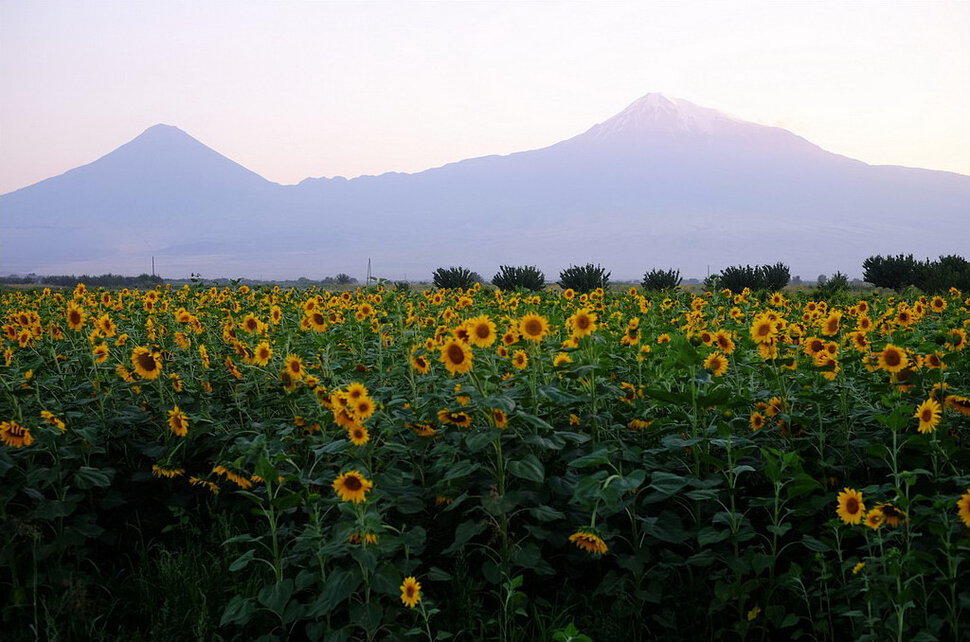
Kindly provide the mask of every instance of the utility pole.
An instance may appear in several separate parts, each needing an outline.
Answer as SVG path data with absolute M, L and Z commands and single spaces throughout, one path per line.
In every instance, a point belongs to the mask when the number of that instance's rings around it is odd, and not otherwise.
M 151 257 L 152 273 L 152 277 L 155 277 L 155 265 L 154 256 Z

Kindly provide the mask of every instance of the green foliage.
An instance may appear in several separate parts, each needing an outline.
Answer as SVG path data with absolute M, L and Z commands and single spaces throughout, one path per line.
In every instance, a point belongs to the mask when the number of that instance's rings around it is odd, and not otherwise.
M 533 291 L 539 291 L 545 288 L 545 277 L 544 273 L 534 266 L 509 266 L 501 265 L 499 270 L 492 279 L 492 284 L 503 290 L 512 290 L 521 289 Z
M 895 256 L 888 256 L 876 255 L 868 257 L 863 263 L 863 276 L 864 280 L 876 286 L 900 291 L 905 287 L 913 284 L 913 279 L 916 263 L 912 255 L 899 254 Z
M 445 268 L 439 267 L 433 274 L 433 283 L 435 287 L 442 289 L 454 289 L 461 288 L 466 289 L 472 287 L 477 281 L 475 273 L 464 267 L 453 267 Z
M 965 291 L 970 290 L 970 262 L 960 256 L 954 255 L 942 256 L 936 261 L 927 260 L 914 263 L 911 284 L 928 294 L 941 294 L 946 292 L 952 287 Z
M 780 262 L 773 265 L 764 265 L 759 267 L 762 279 L 763 289 L 773 292 L 781 290 L 788 285 L 791 277 L 789 267 Z
M 790 279 L 790 272 L 788 267 L 781 262 L 773 265 L 749 266 L 733 266 L 723 269 L 717 278 L 718 288 L 728 288 L 733 292 L 739 292 L 746 288 L 753 290 L 779 291 L 787 285 Z
M 849 283 L 848 276 L 838 271 L 832 277 L 824 280 L 820 279 L 817 285 L 816 292 L 816 297 L 826 299 L 831 298 L 847 292 L 849 288 Z
M 571 266 L 561 271 L 558 285 L 564 289 L 571 289 L 579 293 L 587 293 L 597 288 L 607 289 L 609 282 L 610 273 L 600 266 L 589 263 L 583 266 Z
M 676 288 L 682 281 L 679 270 L 666 270 L 654 269 L 645 273 L 641 284 L 644 290 L 656 291 L 669 290 Z

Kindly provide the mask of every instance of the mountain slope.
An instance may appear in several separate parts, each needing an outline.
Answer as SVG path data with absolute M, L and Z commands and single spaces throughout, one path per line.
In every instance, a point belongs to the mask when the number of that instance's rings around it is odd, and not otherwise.
M 907 252 L 931 256 L 968 250 L 954 233 L 970 216 L 970 176 L 898 167 L 876 167 L 830 153 L 786 130 L 749 123 L 681 100 L 650 93 L 611 118 L 570 139 L 542 149 L 466 160 L 415 174 L 389 174 L 352 179 L 308 179 L 296 186 L 278 186 L 221 156 L 175 128 L 157 126 L 97 162 L 0 198 L 2 224 L 0 271 L 134 271 L 154 252 L 164 274 L 239 275 L 273 277 L 317 276 L 339 272 L 360 273 L 368 258 L 374 259 L 379 276 L 425 278 L 439 265 L 463 264 L 490 275 L 500 263 L 540 265 L 551 276 L 570 263 L 602 262 L 618 277 L 636 278 L 650 267 L 671 266 L 697 277 L 730 264 L 783 261 L 805 277 L 838 269 L 858 276 L 862 260 L 872 253 Z M 38 251 L 55 242 L 55 252 Z

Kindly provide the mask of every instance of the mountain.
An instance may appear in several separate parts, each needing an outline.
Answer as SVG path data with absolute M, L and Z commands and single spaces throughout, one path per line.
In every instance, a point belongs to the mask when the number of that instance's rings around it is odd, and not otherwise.
M 570 139 L 542 149 L 470 159 L 413 174 L 307 179 L 293 187 L 272 183 L 211 150 L 177 128 L 159 124 L 96 162 L 0 197 L 0 272 L 142 272 L 154 254 L 161 274 L 279 278 L 362 272 L 368 258 L 373 259 L 377 276 L 426 279 L 437 265 L 464 265 L 490 276 L 500 264 L 537 264 L 552 278 L 566 265 L 597 261 L 612 270 L 614 278 L 637 278 L 652 267 L 673 267 L 695 277 L 735 264 L 784 261 L 805 278 L 838 270 L 860 276 L 862 260 L 872 254 L 905 252 L 927 257 L 968 251 L 958 232 L 970 217 L 970 177 L 952 173 L 888 166 L 873 166 L 826 151 L 787 130 L 746 122 L 683 100 L 648 93 L 611 118 Z

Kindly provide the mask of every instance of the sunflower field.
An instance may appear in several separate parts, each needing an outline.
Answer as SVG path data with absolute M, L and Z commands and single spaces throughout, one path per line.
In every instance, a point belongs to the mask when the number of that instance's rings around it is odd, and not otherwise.
M 0 617 L 4 640 L 849 640 L 970 640 L 970 379 L 970 298 L 956 289 L 943 296 L 872 294 L 815 301 L 809 293 L 591 291 L 506 292 L 483 287 L 418 292 L 374 286 L 353 291 L 197 286 L 116 291 L 76 289 L 0 292 Z

